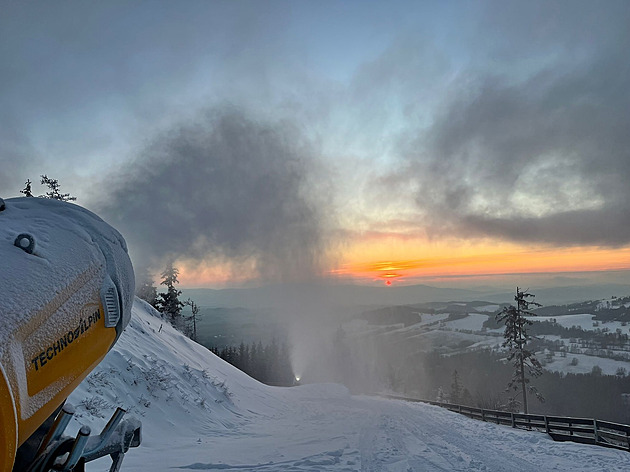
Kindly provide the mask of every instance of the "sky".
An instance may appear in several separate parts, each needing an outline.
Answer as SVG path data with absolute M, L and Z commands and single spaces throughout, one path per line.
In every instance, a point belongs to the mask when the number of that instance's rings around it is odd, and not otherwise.
M 20 2 L 0 0 L 0 187 L 3 198 L 17 196 L 29 178 L 37 195 L 46 190 L 37 183 L 42 173 L 59 180 L 63 190 L 120 230 L 128 242 L 136 270 L 158 273 L 167 261 L 175 261 L 183 286 L 215 288 L 312 279 L 372 284 L 490 284 L 527 274 L 571 280 L 630 283 L 630 5 L 625 1 L 451 1 L 342 1 L 294 2 L 268 1 Z

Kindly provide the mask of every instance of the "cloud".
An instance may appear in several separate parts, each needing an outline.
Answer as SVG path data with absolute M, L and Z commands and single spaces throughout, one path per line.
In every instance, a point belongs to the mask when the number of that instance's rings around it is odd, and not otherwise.
M 228 259 L 233 262 L 255 262 L 256 275 L 278 279 L 293 279 L 313 275 L 318 269 L 318 261 L 323 252 L 322 234 L 324 219 L 311 185 L 315 170 L 311 148 L 295 126 L 288 122 L 259 122 L 243 110 L 223 105 L 208 110 L 156 137 L 144 150 L 133 164 L 104 184 L 111 189 L 97 211 L 120 230 L 129 242 L 134 260 L 141 264 L 154 263 L 169 258 L 180 258 L 197 262 Z
M 404 169 L 396 174 L 396 180 L 417 186 L 415 197 L 419 215 L 417 225 L 435 236 L 446 233 L 462 236 L 490 236 L 513 240 L 562 244 L 624 245 L 630 242 L 630 122 L 630 62 L 627 52 L 630 47 L 630 8 L 625 4 L 606 4 L 611 7 L 588 18 L 590 7 L 563 18 L 560 38 L 535 56 L 535 48 L 511 49 L 536 65 L 516 72 L 509 60 L 482 74 L 473 64 L 461 72 L 428 129 L 412 130 L 402 139 L 401 152 L 404 156 Z M 513 8 L 502 15 L 500 8 L 491 19 L 505 27 L 512 22 L 519 25 L 512 37 L 506 36 L 500 50 L 525 43 L 527 26 L 517 22 Z M 580 28 L 588 28 L 588 35 L 598 39 L 597 44 L 573 48 L 568 57 L 556 56 L 555 52 L 568 50 L 569 40 L 579 33 Z M 561 17 L 554 2 L 547 13 L 554 18 L 544 22 L 552 31 Z M 542 15 L 544 9 L 536 3 L 533 12 L 529 12 L 531 22 Z M 533 36 L 542 27 L 532 25 Z
M 3 191 L 1 197 L 5 198 L 17 196 L 20 196 L 19 191 L 24 188 L 24 184 L 27 179 L 38 183 L 41 159 L 31 144 L 30 140 L 21 131 L 14 120 L 0 115 L 0 187 Z M 35 188 L 33 192 L 38 192 Z
M 3 2 L 0 18 L 0 126 L 0 158 L 12 162 L 2 170 L 10 175 L 2 181 L 17 191 L 28 175 L 34 181 L 41 172 L 56 177 L 83 202 L 90 186 L 72 182 L 102 172 L 104 164 L 121 163 L 140 140 L 202 104 L 244 96 L 247 90 L 263 95 L 268 85 L 263 81 L 275 64 L 273 58 L 288 57 L 281 39 L 285 28 L 287 7 L 284 3 L 264 5 L 246 0 L 238 3 L 220 0 L 211 2 L 193 0 L 179 4 L 158 0 L 149 5 L 124 2 L 91 3 L 69 0 L 56 5 L 43 2 Z M 26 149 L 19 153 L 12 152 L 17 142 Z M 35 166 L 23 168 L 37 157 Z M 11 183 L 10 174 L 19 174 Z

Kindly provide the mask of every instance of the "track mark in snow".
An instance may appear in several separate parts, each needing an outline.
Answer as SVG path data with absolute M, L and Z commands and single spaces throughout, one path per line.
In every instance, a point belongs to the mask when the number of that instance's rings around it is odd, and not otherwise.
M 404 472 L 472 471 L 479 472 L 510 471 L 537 472 L 540 468 L 516 454 L 505 451 L 491 452 L 478 437 L 489 431 L 484 423 L 470 423 L 474 428 L 453 429 L 452 424 L 445 424 L 439 420 L 444 412 L 433 412 L 429 407 L 420 423 L 418 415 L 413 413 L 417 406 L 386 403 L 381 403 L 377 409 L 375 404 L 373 410 L 380 410 L 379 414 L 373 415 L 362 432 L 359 442 L 361 461 L 361 470 L 367 472 L 379 471 Z
M 267 472 L 278 471 L 303 472 L 314 472 L 323 470 L 327 467 L 331 467 L 335 466 L 335 470 L 344 471 L 355 471 L 358 469 L 352 468 L 337 468 L 344 453 L 342 449 L 305 457 L 300 459 L 277 462 L 270 462 L 262 464 L 250 465 L 232 465 L 220 463 L 196 463 L 178 467 L 179 469 L 200 470 L 233 470 Z

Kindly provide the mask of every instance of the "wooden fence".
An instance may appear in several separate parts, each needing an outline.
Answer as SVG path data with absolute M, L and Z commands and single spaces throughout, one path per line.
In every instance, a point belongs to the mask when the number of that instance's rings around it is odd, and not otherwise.
M 442 407 L 474 419 L 523 429 L 543 431 L 550 435 L 555 441 L 569 441 L 586 444 L 591 444 L 630 451 L 630 426 L 626 425 L 594 419 L 565 417 L 516 413 L 478 408 L 461 405 L 396 396 L 390 395 L 383 395 L 387 398 L 416 402 L 420 402 Z

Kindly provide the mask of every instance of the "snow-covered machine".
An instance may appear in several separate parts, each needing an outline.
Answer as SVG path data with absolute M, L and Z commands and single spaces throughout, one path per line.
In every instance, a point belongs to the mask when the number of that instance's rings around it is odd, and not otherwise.
M 0 199 L 0 471 L 18 471 L 80 470 L 85 462 L 107 455 L 113 459 L 111 470 L 118 470 L 125 451 L 140 444 L 140 423 L 132 418 L 123 420 L 124 410 L 117 411 L 100 435 L 90 436 L 89 426 L 82 427 L 74 438 L 63 435 L 73 413 L 72 406 L 64 404 L 67 397 L 107 354 L 129 322 L 134 293 L 134 275 L 124 239 L 118 232 L 94 214 L 74 204 L 43 198 L 25 198 Z

